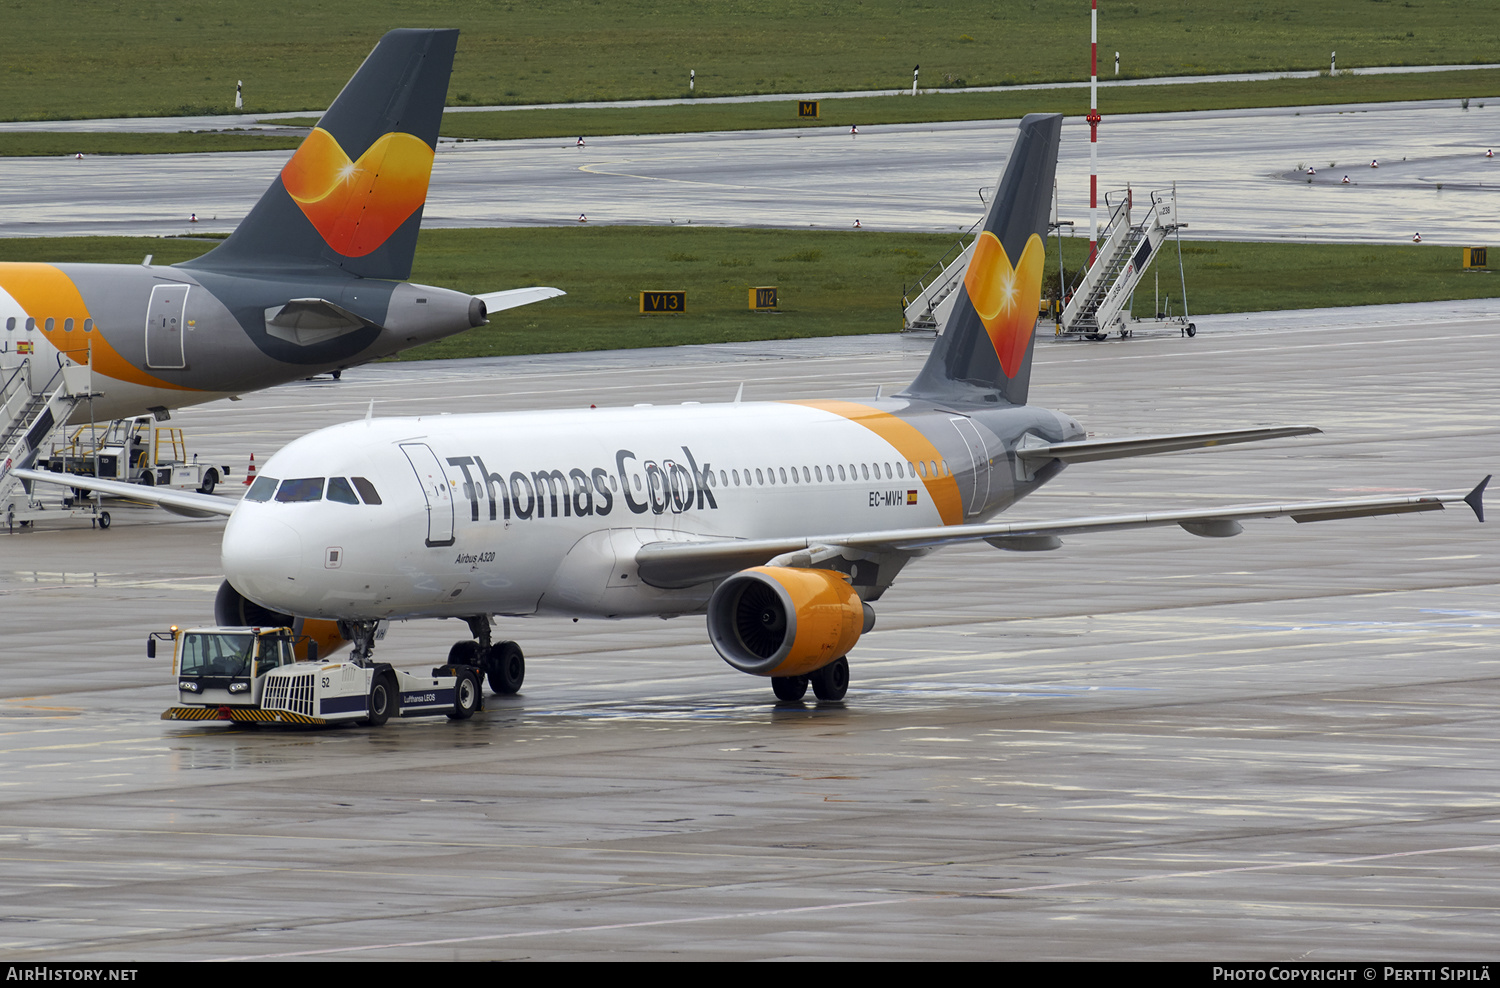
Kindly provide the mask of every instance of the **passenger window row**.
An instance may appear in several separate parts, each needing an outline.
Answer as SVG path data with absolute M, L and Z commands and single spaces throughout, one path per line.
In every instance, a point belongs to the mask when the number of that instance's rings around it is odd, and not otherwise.
M 276 501 L 285 503 L 319 501 L 325 498 L 331 501 L 354 505 L 360 504 L 379 505 L 382 501 L 373 484 L 364 477 L 335 477 L 326 479 L 321 477 L 281 480 L 265 475 L 260 475 L 245 496 L 246 500 L 257 502 L 271 501 L 273 494 Z
M 75 327 L 75 318 L 69 317 L 62 321 L 64 332 L 72 332 Z M 16 317 L 7 317 L 6 322 L 6 331 L 15 331 L 18 327 L 18 321 Z M 50 332 L 56 328 L 57 320 L 51 316 L 44 320 L 44 329 Z M 94 322 L 91 318 L 87 318 L 82 321 L 81 327 L 84 332 L 91 332 L 94 327 Z M 30 331 L 36 328 L 36 320 L 28 316 L 24 321 L 24 330 Z
M 855 463 L 834 465 L 752 468 L 736 469 L 719 471 L 718 486 L 773 486 L 778 485 L 938 478 L 951 476 L 946 460 Z M 246 500 L 260 502 L 274 500 L 285 503 L 327 500 L 348 504 L 382 504 L 381 499 L 370 481 L 362 477 L 304 478 L 281 480 L 261 474 L 246 495 Z M 715 475 L 711 471 L 707 475 L 710 485 L 714 485 Z
M 834 465 L 816 466 L 752 468 L 743 468 L 743 482 L 740 469 L 719 470 L 719 486 L 736 486 L 764 486 L 780 484 L 823 483 L 936 478 L 951 476 L 946 460 L 922 461 L 855 463 Z M 708 475 L 711 485 L 714 477 L 710 471 Z

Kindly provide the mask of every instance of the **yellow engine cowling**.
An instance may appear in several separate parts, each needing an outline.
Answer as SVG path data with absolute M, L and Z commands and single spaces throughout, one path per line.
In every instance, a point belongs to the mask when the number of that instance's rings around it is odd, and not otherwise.
M 339 631 L 338 622 L 325 620 L 297 618 L 292 630 L 300 637 L 295 649 L 298 661 L 306 661 L 308 657 L 308 642 L 316 642 L 318 647 L 317 655 L 319 659 L 327 658 L 350 643 Z
M 844 574 L 832 570 L 761 566 L 741 571 L 720 584 L 708 604 L 708 627 L 712 645 L 731 666 L 748 674 L 780 677 L 806 675 L 845 655 L 873 624 L 873 611 L 861 601 Z

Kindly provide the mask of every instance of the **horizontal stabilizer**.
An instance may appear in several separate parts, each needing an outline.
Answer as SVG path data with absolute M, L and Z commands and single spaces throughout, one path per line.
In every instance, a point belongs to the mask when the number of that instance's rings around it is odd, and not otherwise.
M 119 497 L 148 502 L 188 517 L 209 517 L 213 515 L 230 515 L 239 501 L 212 495 L 154 487 L 119 481 L 114 481 L 79 475 L 26 469 L 12 471 L 16 477 L 33 482 L 88 490 Z
M 1154 454 L 1320 433 L 1320 429 L 1310 426 L 1289 426 L 1197 433 L 1186 433 L 1155 436 L 1084 440 L 1026 447 L 1017 450 L 1017 455 L 1024 461 L 1043 461 L 1055 459 L 1070 463 L 1075 463 Z
M 1281 504 L 1253 504 L 1194 510 L 1076 518 L 1034 523 L 991 523 L 797 538 L 650 543 L 638 549 L 635 556 L 641 580 L 657 587 L 681 587 L 721 579 L 750 566 L 764 564 L 770 559 L 814 546 L 918 554 L 946 545 L 984 541 L 1001 548 L 1052 549 L 1062 536 L 1178 525 L 1190 533 L 1206 537 L 1226 537 L 1238 533 L 1241 520 L 1288 517 L 1300 522 L 1443 510 L 1449 503 L 1467 503 L 1483 520 L 1480 502 L 1485 481 L 1468 493 L 1437 493 Z
M 529 287 L 488 293 L 475 296 L 485 305 L 487 313 L 493 313 L 547 299 L 567 295 L 564 291 L 549 287 Z

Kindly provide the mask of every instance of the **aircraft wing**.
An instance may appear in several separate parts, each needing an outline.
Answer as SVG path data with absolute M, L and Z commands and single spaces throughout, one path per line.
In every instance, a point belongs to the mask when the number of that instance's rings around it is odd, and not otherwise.
M 1096 439 L 1029 446 L 1016 449 L 1021 461 L 1042 461 L 1053 459 L 1074 463 L 1152 454 L 1320 433 L 1321 429 L 1311 426 L 1289 426 L 1257 428 L 1237 430 L 1109 439 Z
M 475 296 L 485 304 L 487 313 L 492 313 L 528 304 L 550 298 L 566 295 L 564 291 L 549 287 L 529 287 L 482 294 Z
M 205 517 L 231 514 L 238 502 L 213 495 L 145 486 L 133 483 L 114 481 L 79 475 L 27 469 L 17 469 L 11 472 L 16 477 L 23 480 L 99 492 L 129 499 L 150 502 L 175 513 L 190 517 Z
M 1489 475 L 1468 493 L 1429 493 L 1399 497 L 1379 497 L 1280 504 L 1253 504 L 1193 510 L 1075 518 L 1041 522 L 1007 522 L 762 540 L 724 540 L 650 543 L 640 548 L 635 556 L 642 581 L 665 589 L 684 587 L 728 576 L 744 568 L 765 564 L 777 557 L 792 554 L 790 565 L 799 565 L 795 554 L 829 548 L 918 553 L 937 547 L 966 542 L 985 541 L 1000 548 L 1029 550 L 1057 548 L 1061 536 L 1175 525 L 1202 537 L 1226 537 L 1240 533 L 1242 520 L 1288 517 L 1299 523 L 1368 516 L 1442 510 L 1449 504 L 1465 502 L 1483 522 L 1482 497 Z

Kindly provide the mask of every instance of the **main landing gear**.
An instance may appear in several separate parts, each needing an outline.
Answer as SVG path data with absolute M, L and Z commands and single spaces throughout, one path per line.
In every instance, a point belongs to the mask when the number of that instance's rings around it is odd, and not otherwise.
M 488 617 L 482 615 L 466 619 L 476 640 L 456 642 L 450 649 L 448 663 L 474 666 L 484 673 L 493 692 L 499 695 L 517 694 L 523 684 L 525 671 L 524 655 L 518 644 L 512 641 L 491 642 L 491 630 Z
M 803 699 L 810 684 L 818 701 L 833 702 L 842 700 L 846 695 L 850 680 L 849 668 L 846 656 L 840 658 L 808 675 L 785 677 L 772 677 L 772 688 L 778 700 L 795 702 Z

